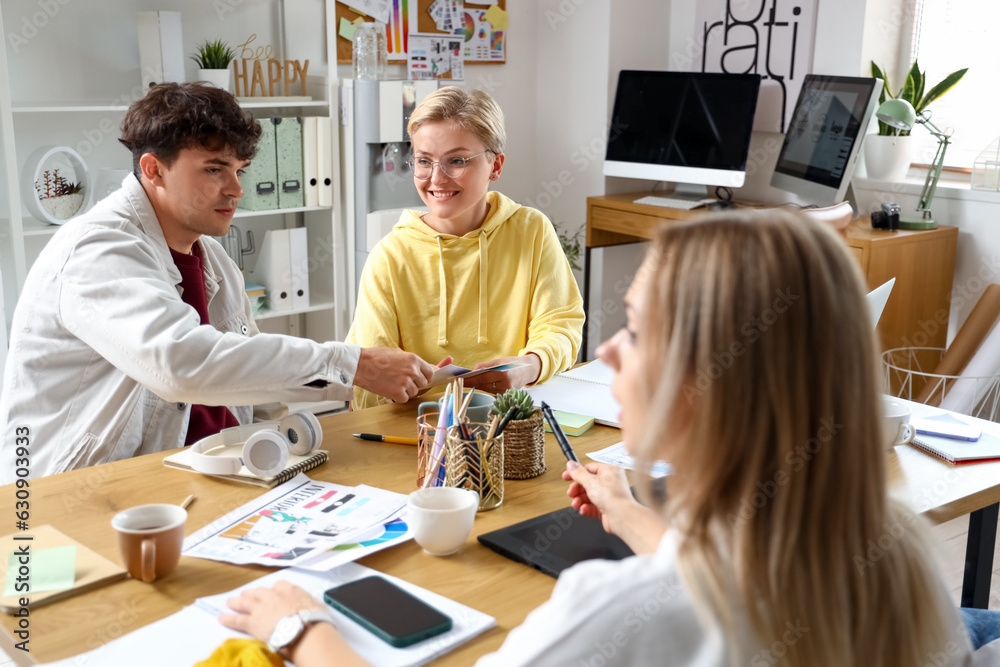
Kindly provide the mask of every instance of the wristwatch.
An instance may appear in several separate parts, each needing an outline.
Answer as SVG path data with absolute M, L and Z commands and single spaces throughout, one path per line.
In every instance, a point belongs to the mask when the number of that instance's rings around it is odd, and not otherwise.
M 298 639 L 309 623 L 326 622 L 335 625 L 334 618 L 329 613 L 319 610 L 303 610 L 280 619 L 276 624 L 267 643 L 272 652 L 276 652 L 289 646 Z

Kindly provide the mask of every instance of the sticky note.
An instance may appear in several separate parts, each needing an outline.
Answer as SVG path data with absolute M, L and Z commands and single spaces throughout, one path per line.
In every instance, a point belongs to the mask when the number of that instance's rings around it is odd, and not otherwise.
M 18 583 L 19 571 L 22 566 L 21 557 L 16 553 L 9 554 L 4 596 L 22 595 L 50 591 L 65 590 L 73 587 L 75 581 L 76 559 L 76 545 L 29 551 L 29 561 L 26 566 L 29 570 L 28 579 L 29 591 L 18 591 L 15 587 Z
M 353 37 L 355 32 L 355 24 L 342 17 L 339 26 L 339 35 L 349 41 L 353 41 Z
M 494 31 L 499 31 L 506 30 L 509 26 L 509 20 L 508 13 L 497 5 L 492 5 L 485 13 L 484 17 L 492 26 Z

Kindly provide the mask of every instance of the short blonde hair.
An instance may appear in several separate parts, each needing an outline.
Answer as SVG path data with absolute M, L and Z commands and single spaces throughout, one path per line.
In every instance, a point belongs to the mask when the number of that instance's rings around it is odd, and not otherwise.
M 477 136 L 488 150 L 496 154 L 504 153 L 506 137 L 503 112 L 493 98 L 486 92 L 476 89 L 468 92 L 456 86 L 448 86 L 437 90 L 429 95 L 419 104 L 411 115 L 406 129 L 411 136 L 426 123 L 440 121 L 454 121 L 461 127 Z

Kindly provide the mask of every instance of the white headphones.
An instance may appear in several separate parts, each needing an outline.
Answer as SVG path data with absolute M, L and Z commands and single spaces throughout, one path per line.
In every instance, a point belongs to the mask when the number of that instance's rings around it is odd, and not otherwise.
M 302 456 L 307 455 L 322 444 L 323 434 L 317 418 L 312 413 L 299 412 L 288 415 L 280 421 L 262 422 L 225 429 L 214 435 L 201 439 L 191 446 L 190 462 L 193 469 L 198 472 L 216 475 L 237 474 L 243 465 L 254 475 L 264 478 L 274 477 L 285 467 L 290 453 Z M 241 455 L 217 455 L 207 453 L 218 448 L 237 445 L 244 442 Z

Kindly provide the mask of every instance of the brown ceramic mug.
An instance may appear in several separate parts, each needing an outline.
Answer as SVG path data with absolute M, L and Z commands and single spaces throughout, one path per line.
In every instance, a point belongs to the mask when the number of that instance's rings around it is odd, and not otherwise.
M 132 577 L 151 584 L 156 578 L 167 575 L 176 568 L 182 549 L 187 511 L 178 506 L 167 504 L 149 504 L 131 508 L 116 515 L 111 522 L 118 535 L 118 543 L 124 566 Z

